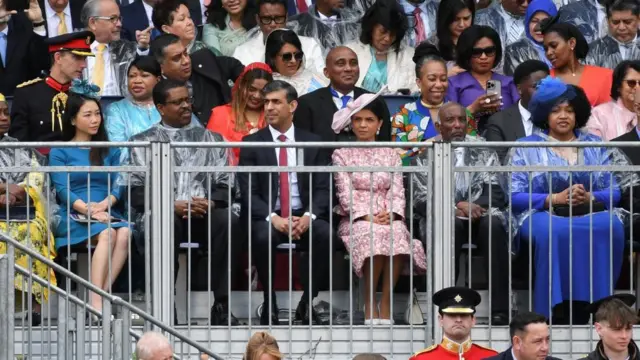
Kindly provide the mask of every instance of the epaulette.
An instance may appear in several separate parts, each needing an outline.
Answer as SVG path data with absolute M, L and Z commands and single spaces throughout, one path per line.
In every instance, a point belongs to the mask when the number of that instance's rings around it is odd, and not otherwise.
M 419 355 L 430 352 L 434 350 L 438 347 L 438 344 L 435 344 L 418 352 L 413 355 L 412 358 Z
M 476 343 L 473 343 L 473 345 L 485 350 L 491 351 L 496 353 L 497 355 L 499 352 L 489 347 L 487 347 L 480 345 Z
M 20 88 L 31 85 L 35 83 L 39 82 L 43 80 L 42 78 L 36 78 L 22 83 L 16 86 L 16 88 Z

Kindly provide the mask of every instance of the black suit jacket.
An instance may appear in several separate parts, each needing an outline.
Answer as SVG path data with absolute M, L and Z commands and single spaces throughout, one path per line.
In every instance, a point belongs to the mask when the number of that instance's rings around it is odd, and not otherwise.
M 485 130 L 483 135 L 487 141 L 515 141 L 518 139 L 526 136 L 525 130 L 522 122 L 522 118 L 519 110 L 518 103 L 504 110 L 490 116 L 485 126 Z M 501 161 L 505 158 L 509 148 L 498 148 L 497 152 Z
M 506 351 L 494 356 L 487 358 L 483 359 L 486 360 L 514 360 L 513 356 L 512 355 L 512 349 L 510 348 L 506 350 Z M 558 358 L 552 357 L 547 355 L 546 359 L 549 360 L 561 360 Z
M 26 81 L 30 80 L 39 76 L 43 70 L 47 70 L 49 63 L 47 49 L 44 43 L 45 38 L 34 33 L 33 28 L 31 23 L 24 14 L 17 14 L 12 16 L 8 24 L 8 31 L 6 55 L 6 64 L 0 62 L 0 92 L 7 96 L 13 95 L 17 85 Z
M 238 77 L 244 69 L 244 65 L 235 58 L 223 56 L 217 56 L 208 49 L 204 48 L 191 54 L 192 68 L 191 83 L 193 87 L 193 93 L 194 99 L 193 110 L 196 115 L 203 125 L 207 124 L 213 108 L 222 105 L 229 103 L 231 99 L 231 88 Z
M 626 190 L 624 194 L 622 194 L 621 205 L 623 208 L 629 211 L 631 210 L 631 203 L 633 203 L 633 213 L 640 213 L 640 186 L 633 186 L 633 191 L 634 199 L 631 199 L 630 188 Z M 630 147 L 620 147 L 620 149 L 628 158 L 632 165 L 640 165 L 640 148 Z M 640 141 L 636 129 L 634 128 L 629 132 L 611 140 L 615 142 L 635 142 Z
M 297 128 L 303 129 L 320 136 L 322 140 L 326 142 L 343 141 L 354 141 L 355 137 L 352 132 L 336 134 L 331 128 L 334 113 L 338 111 L 338 109 L 333 101 L 333 97 L 328 86 L 299 97 L 298 105 L 294 117 L 294 123 Z M 380 141 L 390 141 L 391 137 L 391 129 L 390 114 L 386 108 L 380 133 L 376 139 Z M 356 98 L 368 91 L 357 87 L 353 90 Z
M 270 174 L 265 172 L 251 173 L 251 189 L 249 189 L 249 173 L 239 173 L 238 180 L 241 193 L 241 217 L 245 219 L 250 218 L 257 221 L 266 219 L 272 213 L 275 206 L 279 190 L 279 173 Z M 329 173 L 319 173 L 297 173 L 298 188 L 304 211 L 313 213 L 318 219 L 328 219 L 329 213 Z M 242 148 L 240 152 L 239 166 L 277 166 L 278 164 L 274 148 Z M 298 155 L 303 151 L 303 161 L 297 158 L 297 166 L 324 166 L 329 164 L 328 153 L 317 148 L 305 148 L 295 151 Z M 243 142 L 274 142 L 269 126 L 255 133 L 244 137 Z M 319 137 L 296 126 L 294 130 L 295 142 L 313 142 L 320 141 Z M 312 194 L 312 204 L 309 204 L 309 194 L 310 190 Z M 249 199 L 251 199 L 251 214 L 248 213 L 249 209 Z M 271 191 L 271 199 L 269 199 L 269 191 Z
M 76 29 L 80 29 L 85 28 L 81 21 L 81 11 L 83 7 L 87 0 L 70 0 L 69 3 L 71 15 L 72 29 L 66 29 L 70 32 L 72 32 Z M 46 24 L 47 17 L 44 2 L 48 0 L 38 0 L 43 16 L 45 20 L 45 28 L 47 32 L 47 37 L 49 36 L 48 29 L 48 24 Z

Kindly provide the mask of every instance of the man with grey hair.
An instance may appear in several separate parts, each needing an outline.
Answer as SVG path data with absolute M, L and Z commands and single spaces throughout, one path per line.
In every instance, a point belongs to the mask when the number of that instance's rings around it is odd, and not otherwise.
M 506 228 L 506 220 L 501 210 L 506 205 L 504 193 L 500 185 L 505 182 L 500 181 L 498 174 L 483 171 L 471 172 L 454 172 L 455 226 L 455 257 L 461 254 L 463 244 L 472 243 L 478 246 L 477 250 L 484 260 L 485 269 L 491 268 L 491 321 L 493 325 L 507 325 L 509 321 L 509 276 L 509 256 Z M 467 115 L 464 107 L 454 101 L 441 106 L 435 126 L 439 134 L 436 139 L 446 142 L 484 142 L 483 138 L 466 135 Z M 454 147 L 453 152 L 455 167 L 480 167 L 487 168 L 501 165 L 497 153 L 491 149 L 475 146 L 473 147 Z M 413 178 L 414 188 L 414 208 L 420 219 L 420 229 L 422 240 L 426 242 L 426 230 L 427 202 L 429 198 L 426 173 L 416 173 Z M 414 161 L 417 166 L 430 166 L 429 159 L 426 152 L 417 156 Z M 456 266 L 456 279 L 460 269 Z M 471 233 L 471 239 L 467 238 Z
M 136 359 L 141 360 L 165 360 L 173 358 L 173 352 L 171 344 L 167 338 L 159 332 L 150 331 L 143 334 L 143 335 L 137 342 L 135 351 Z
M 91 45 L 91 49 L 96 57 L 89 60 L 87 68 L 84 73 L 84 77 L 101 88 L 101 96 L 122 96 L 127 94 L 127 71 L 130 64 L 137 55 L 148 55 L 152 27 L 136 32 L 137 43 L 120 39 L 122 20 L 118 3 L 114 0 L 88 0 L 81 10 L 81 21 L 86 28 L 95 34 L 95 40 Z

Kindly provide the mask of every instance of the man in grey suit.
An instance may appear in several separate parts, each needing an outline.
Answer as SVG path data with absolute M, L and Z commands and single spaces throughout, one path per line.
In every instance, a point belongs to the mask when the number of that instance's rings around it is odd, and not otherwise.
M 491 116 L 487 122 L 483 136 L 489 141 L 514 141 L 520 138 L 531 135 L 533 128 L 533 124 L 530 118 L 531 115 L 527 108 L 531 98 L 539 81 L 549 75 L 549 70 L 546 64 L 538 60 L 528 60 L 518 65 L 514 72 L 514 81 L 520 95 L 520 101 L 512 106 Z M 497 152 L 501 161 L 507 156 L 508 148 L 498 148 Z

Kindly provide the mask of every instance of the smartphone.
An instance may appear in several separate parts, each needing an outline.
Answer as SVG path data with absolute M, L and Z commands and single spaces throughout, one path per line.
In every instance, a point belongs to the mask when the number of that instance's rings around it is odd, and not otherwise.
M 501 96 L 501 81 L 497 80 L 488 80 L 487 83 L 486 90 L 486 94 L 495 98 L 499 99 Z
M 29 0 L 6 0 L 6 10 L 8 11 L 12 11 L 23 12 L 23 11 L 28 9 L 29 7 Z

